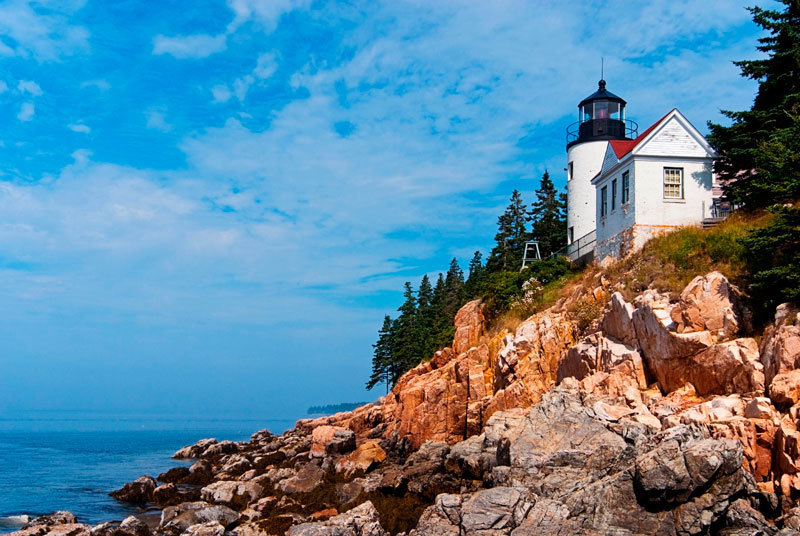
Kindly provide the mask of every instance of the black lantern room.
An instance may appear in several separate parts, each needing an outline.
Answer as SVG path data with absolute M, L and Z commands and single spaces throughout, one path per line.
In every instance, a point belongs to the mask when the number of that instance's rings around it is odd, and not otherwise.
M 606 89 L 606 81 L 601 79 L 598 84 L 598 90 L 580 102 L 579 108 L 578 122 L 569 126 L 567 130 L 567 148 L 575 144 L 589 141 L 608 140 L 623 140 L 635 137 L 638 126 L 634 122 L 626 120 L 625 113 L 626 101 Z

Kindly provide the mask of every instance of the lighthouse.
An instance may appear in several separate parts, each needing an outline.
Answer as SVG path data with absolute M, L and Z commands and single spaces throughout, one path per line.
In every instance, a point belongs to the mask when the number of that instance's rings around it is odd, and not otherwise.
M 598 90 L 581 101 L 578 106 L 578 121 L 567 127 L 568 181 L 567 185 L 568 199 L 567 219 L 568 233 L 568 245 L 594 232 L 596 228 L 596 194 L 592 179 L 601 171 L 609 140 L 628 140 L 636 137 L 638 126 L 632 121 L 626 119 L 625 112 L 626 101 L 606 89 L 606 81 L 601 79 L 598 84 Z

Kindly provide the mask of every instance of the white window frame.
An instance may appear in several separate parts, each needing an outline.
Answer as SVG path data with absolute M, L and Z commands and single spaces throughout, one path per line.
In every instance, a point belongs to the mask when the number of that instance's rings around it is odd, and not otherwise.
M 600 191 L 601 201 L 600 205 L 601 209 L 601 215 L 600 213 L 601 218 L 605 218 L 608 212 L 607 207 L 607 185 L 603 185 Z
M 622 173 L 622 188 L 621 205 L 627 204 L 630 200 L 630 174 L 629 170 Z
M 663 167 L 663 199 L 676 200 L 684 199 L 684 184 L 683 180 L 684 176 L 684 172 L 683 168 L 673 167 Z M 674 180 L 677 175 L 677 182 Z
M 611 213 L 612 211 L 613 213 L 616 208 L 617 204 L 617 180 L 616 178 L 612 180 L 611 187 Z

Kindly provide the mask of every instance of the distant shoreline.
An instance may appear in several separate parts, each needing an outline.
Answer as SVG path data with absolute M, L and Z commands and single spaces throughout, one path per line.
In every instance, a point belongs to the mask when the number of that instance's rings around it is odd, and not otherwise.
M 351 403 L 343 403 L 323 405 L 314 406 L 310 406 L 307 411 L 307 415 L 328 415 L 346 411 L 351 411 L 368 403 L 366 402 L 355 402 Z

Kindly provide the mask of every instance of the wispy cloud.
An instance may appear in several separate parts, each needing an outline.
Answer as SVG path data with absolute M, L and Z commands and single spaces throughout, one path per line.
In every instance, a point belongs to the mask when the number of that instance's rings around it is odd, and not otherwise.
M 78 123 L 76 124 L 70 124 L 69 123 L 68 128 L 73 131 L 79 133 L 89 134 L 91 132 L 91 128 L 87 125 Z
M 213 54 L 225 50 L 226 46 L 226 35 L 221 35 L 213 36 L 209 35 L 199 34 L 198 35 L 176 36 L 171 36 L 157 35 L 153 41 L 153 54 L 168 54 L 180 59 L 194 59 L 205 58 Z
M 17 115 L 18 120 L 23 122 L 27 122 L 32 120 L 35 114 L 35 108 L 33 102 L 26 102 L 21 104 L 19 111 Z
M 105 91 L 110 90 L 111 86 L 107 80 L 101 79 L 97 79 L 95 80 L 90 80 L 82 82 L 80 86 L 81 88 L 92 87 Z
M 18 84 L 17 88 L 20 93 L 28 93 L 34 96 L 41 96 L 43 93 L 41 89 L 37 83 L 33 81 L 20 80 Z
M 0 40 L 0 55 L 10 56 L 33 57 L 39 60 L 56 60 L 74 53 L 89 50 L 89 32 L 83 26 L 72 24 L 70 20 L 71 15 L 81 7 L 84 2 L 70 1 L 39 3 L 22 0 L 8 0 L 0 5 L 0 36 L 5 36 L 9 40 Z
M 152 109 L 145 112 L 146 122 L 147 128 L 158 130 L 164 132 L 168 132 L 172 130 L 173 126 L 166 121 L 166 117 L 164 112 L 159 110 Z

